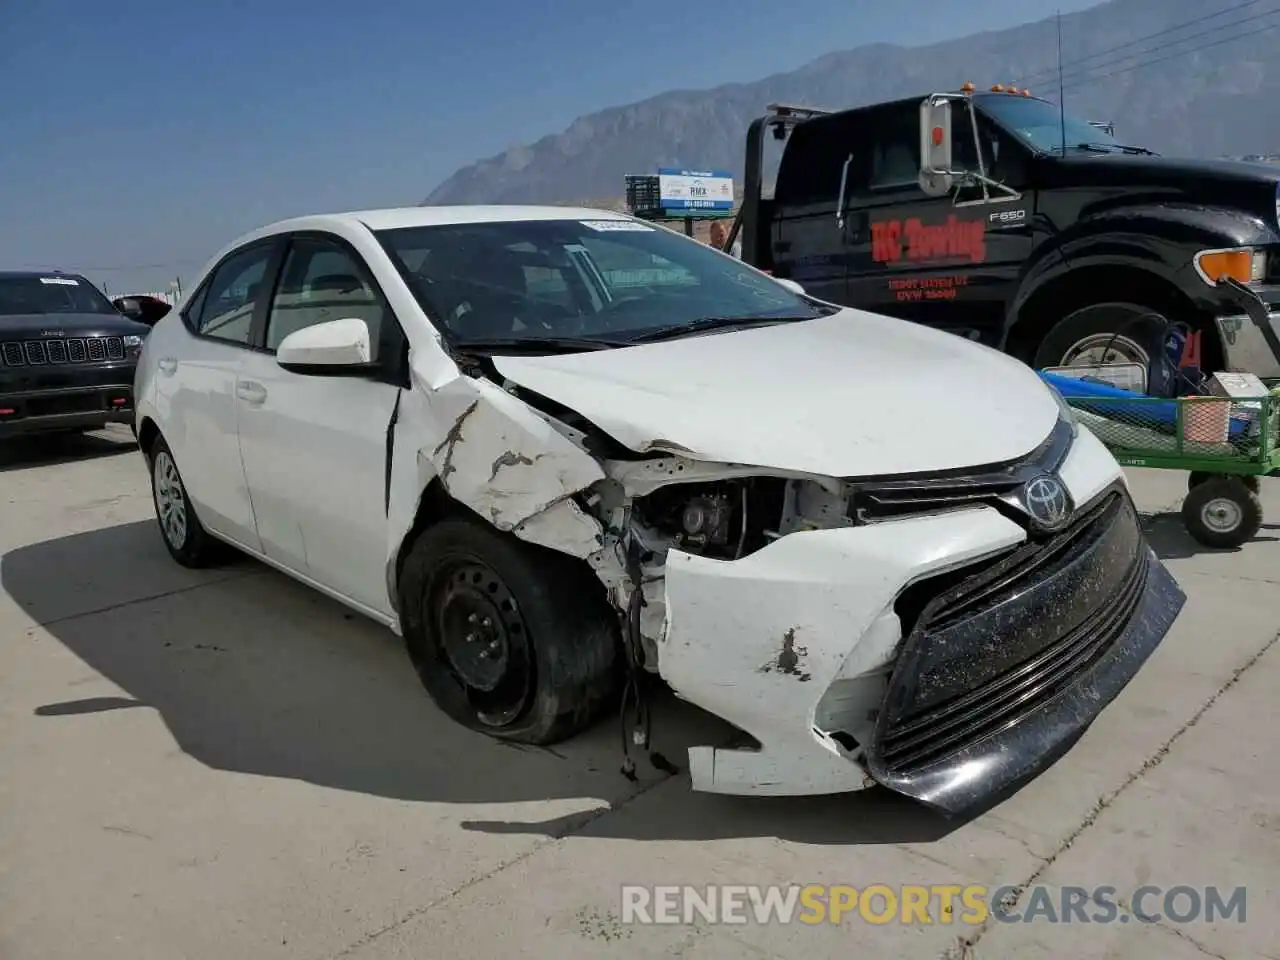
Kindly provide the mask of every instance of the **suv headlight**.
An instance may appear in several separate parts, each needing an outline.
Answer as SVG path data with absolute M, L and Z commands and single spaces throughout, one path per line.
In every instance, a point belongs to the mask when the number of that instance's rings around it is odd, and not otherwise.
M 1194 259 L 1195 270 L 1207 284 L 1215 285 L 1221 280 L 1228 277 L 1244 284 L 1260 282 L 1266 275 L 1266 250 L 1252 247 L 1238 247 L 1234 248 L 1206 250 L 1197 253 Z

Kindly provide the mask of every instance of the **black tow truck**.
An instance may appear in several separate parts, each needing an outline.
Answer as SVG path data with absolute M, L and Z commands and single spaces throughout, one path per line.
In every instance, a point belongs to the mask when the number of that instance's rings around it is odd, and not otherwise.
M 1171 159 L 1117 139 L 1110 124 L 1084 121 L 1023 90 L 998 86 L 981 92 L 968 83 L 960 90 L 833 112 L 774 104 L 748 129 L 743 202 L 724 248 L 740 240 L 743 260 L 801 285 L 814 297 L 942 328 L 1004 350 L 1038 367 L 1124 362 L 1149 365 L 1167 343 L 1171 323 L 1181 323 L 1198 346 L 1203 370 L 1243 370 L 1264 378 L 1280 376 L 1280 168 L 1260 163 Z M 784 143 L 772 196 L 764 196 L 764 150 L 769 137 Z
M 133 423 L 133 385 L 138 357 L 150 327 L 127 317 L 84 277 L 69 272 L 0 272 L 0 441 L 14 435 L 98 429 L 111 422 Z

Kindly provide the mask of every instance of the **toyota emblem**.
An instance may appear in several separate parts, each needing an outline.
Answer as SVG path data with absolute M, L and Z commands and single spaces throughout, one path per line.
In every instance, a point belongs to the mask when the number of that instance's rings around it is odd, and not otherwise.
M 1025 484 L 1022 497 L 1026 512 L 1039 528 L 1047 532 L 1059 530 L 1069 522 L 1073 509 L 1069 493 L 1058 478 L 1046 474 L 1034 478 Z

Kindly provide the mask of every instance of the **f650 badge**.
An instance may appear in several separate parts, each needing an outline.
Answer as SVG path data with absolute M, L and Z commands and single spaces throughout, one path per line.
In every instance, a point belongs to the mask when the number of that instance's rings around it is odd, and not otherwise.
M 991 213 L 988 218 L 988 223 L 994 228 L 1020 226 L 1026 222 L 1028 212 L 1024 209 L 998 211 Z
M 981 220 L 963 220 L 952 214 L 941 224 L 926 224 L 917 218 L 911 218 L 904 221 L 896 218 L 872 223 L 872 260 L 879 263 L 896 263 L 904 258 L 911 263 L 923 263 L 963 259 L 975 264 L 983 262 L 986 257 L 985 230 L 987 225 Z

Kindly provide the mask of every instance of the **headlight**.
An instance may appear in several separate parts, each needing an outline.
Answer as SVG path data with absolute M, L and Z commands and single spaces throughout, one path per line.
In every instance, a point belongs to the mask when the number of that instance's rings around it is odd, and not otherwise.
M 1040 380 L 1058 405 L 1061 419 L 1070 425 L 1073 437 L 1078 436 L 1078 420 L 1074 410 L 1060 392 L 1052 385 L 1046 381 Z
M 1194 259 L 1194 265 L 1199 275 L 1207 284 L 1215 285 L 1224 278 L 1231 278 L 1243 284 L 1259 282 L 1264 278 L 1266 270 L 1266 250 L 1250 247 L 1208 250 L 1199 252 Z
M 126 348 L 137 349 L 141 348 L 144 339 L 142 336 L 134 335 L 128 335 L 123 337 L 123 343 Z

